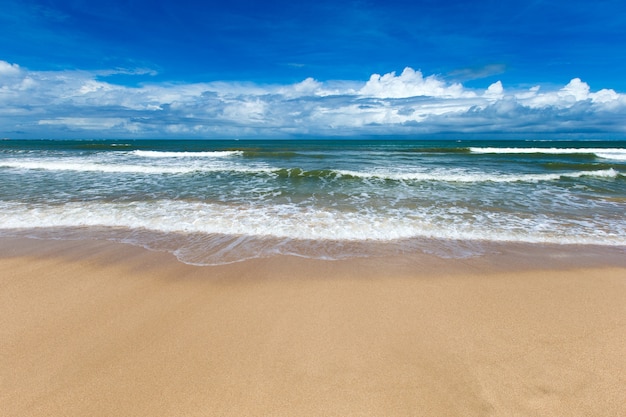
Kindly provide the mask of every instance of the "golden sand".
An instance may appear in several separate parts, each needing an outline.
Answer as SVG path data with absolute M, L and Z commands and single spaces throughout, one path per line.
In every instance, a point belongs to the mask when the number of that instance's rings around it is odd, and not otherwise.
M 445 260 L 423 256 L 341 261 L 317 261 L 284 256 L 215 267 L 195 267 L 179 263 L 170 255 L 107 242 L 51 242 L 7 238 L 0 240 L 0 415 L 5 416 L 572 416 L 626 416 L 626 266 L 562 263 L 532 265 L 515 253 L 491 259 Z

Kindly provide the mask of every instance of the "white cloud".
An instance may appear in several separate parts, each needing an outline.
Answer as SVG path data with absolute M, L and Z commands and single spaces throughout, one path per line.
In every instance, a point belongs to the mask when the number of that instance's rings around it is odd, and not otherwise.
M 282 86 L 278 88 L 276 92 L 286 97 L 314 96 L 318 96 L 329 95 L 324 91 L 322 83 L 312 78 L 307 78 L 301 82 L 293 85 L 287 86 Z
M 574 78 L 564 87 L 558 92 L 559 96 L 570 100 L 570 96 L 574 98 L 574 101 L 578 101 L 585 100 L 589 97 L 590 89 L 589 85 L 578 78 Z
M 388 73 L 384 75 L 374 74 L 370 77 L 369 81 L 360 89 L 358 93 L 363 96 L 383 98 L 403 98 L 420 96 L 433 97 L 453 98 L 466 97 L 474 97 L 475 93 L 464 89 L 461 84 L 456 83 L 448 85 L 444 82 L 433 75 L 424 78 L 421 71 L 416 71 L 408 67 L 403 70 L 400 76 L 396 76 L 395 72 Z
M 590 93 L 590 97 L 594 103 L 605 103 L 616 102 L 620 100 L 620 95 L 615 92 L 614 90 L 610 89 L 603 89 L 595 93 Z M 622 99 L 624 98 L 622 95 Z
M 504 86 L 499 80 L 484 90 L 469 89 L 458 83 L 449 83 L 435 75 L 426 76 L 408 67 L 399 76 L 392 72 L 382 75 L 374 74 L 366 81 L 320 81 L 310 78 L 294 84 L 269 85 L 235 82 L 216 82 L 181 84 L 153 83 L 132 87 L 107 82 L 100 77 L 105 71 L 30 71 L 15 64 L 0 61 L 0 131 L 4 137 L 17 133 L 24 137 L 62 137 L 83 132 L 106 137 L 280 137 L 296 135 L 335 136 L 394 134 L 435 134 L 439 132 L 509 133 L 560 132 L 577 131 L 625 134 L 626 96 L 611 89 L 604 89 L 594 92 L 588 84 L 576 77 L 563 87 L 549 90 L 538 86 L 523 90 Z
M 19 65 L 15 64 L 11 64 L 5 61 L 0 60 L 0 76 L 12 76 L 17 75 L 20 73 L 20 69 Z
M 485 90 L 484 97 L 485 97 L 493 99 L 498 99 L 503 97 L 504 93 L 503 85 L 502 85 L 501 81 L 497 81 L 489 86 L 486 91 Z

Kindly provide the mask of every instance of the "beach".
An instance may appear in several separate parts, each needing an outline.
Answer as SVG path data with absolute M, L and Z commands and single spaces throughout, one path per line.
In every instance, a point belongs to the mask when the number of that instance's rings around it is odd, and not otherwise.
M 626 116 L 625 3 L 534 1 L 524 3 L 462 2 L 194 2 L 6 0 L 2 2 L 0 48 L 0 417 L 626 417 Z
M 4 237 L 0 241 L 0 404 L 3 416 L 513 416 L 626 416 L 626 262 L 622 252 L 593 253 L 583 248 L 504 247 L 496 253 L 464 259 L 446 259 L 421 253 L 382 258 L 372 257 L 330 261 L 282 255 L 214 266 L 194 266 L 179 262 L 172 254 L 119 243 L 92 240 L 58 241 Z

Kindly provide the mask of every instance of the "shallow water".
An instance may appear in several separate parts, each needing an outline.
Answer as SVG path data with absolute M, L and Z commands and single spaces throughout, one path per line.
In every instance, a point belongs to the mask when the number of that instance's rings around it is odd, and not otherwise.
M 0 234 L 72 239 L 87 236 L 123 241 L 175 253 L 182 261 L 197 264 L 216 264 L 282 253 L 329 259 L 394 252 L 422 251 L 445 257 L 463 257 L 483 254 L 491 242 L 599 245 L 617 247 L 626 246 L 626 141 L 456 141 L 392 140 L 192 141 L 84 141 L 0 141 Z

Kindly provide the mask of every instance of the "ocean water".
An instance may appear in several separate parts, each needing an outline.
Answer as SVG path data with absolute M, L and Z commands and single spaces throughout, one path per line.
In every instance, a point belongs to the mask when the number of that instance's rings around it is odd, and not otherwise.
M 329 259 L 397 253 L 425 252 L 449 258 L 479 256 L 494 242 L 593 245 L 626 249 L 626 141 L 335 140 L 196 141 L 118 140 L 112 141 L 0 140 L 0 236 L 24 236 L 60 239 L 111 239 L 174 253 L 183 262 L 202 265 L 219 264 L 280 254 Z

